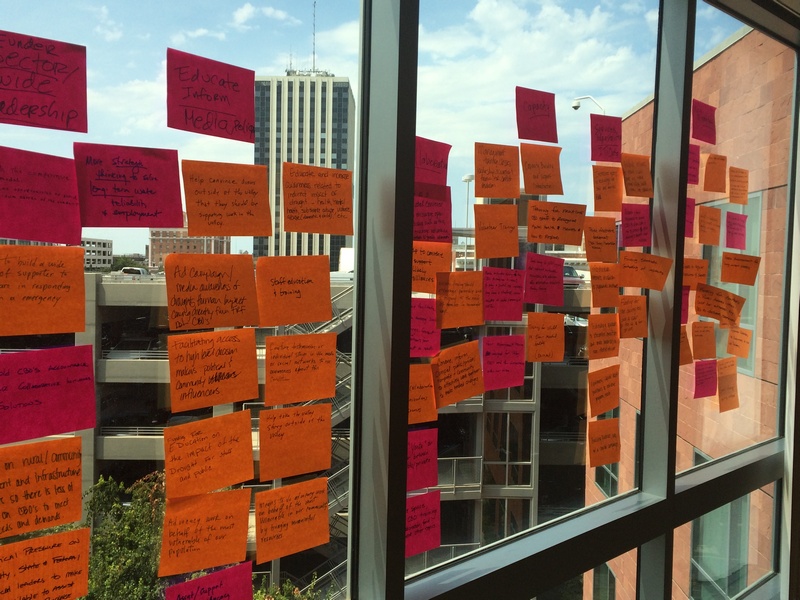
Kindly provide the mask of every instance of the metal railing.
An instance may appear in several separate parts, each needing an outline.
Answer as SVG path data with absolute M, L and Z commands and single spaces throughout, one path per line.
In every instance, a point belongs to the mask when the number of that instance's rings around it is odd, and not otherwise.
M 452 458 L 438 458 L 438 483 L 436 489 L 455 493 L 457 491 L 480 490 L 482 477 L 482 457 L 456 457 Z
M 160 426 L 106 426 L 100 427 L 100 436 L 163 436 L 166 425 L 162 425 Z
M 323 597 L 333 600 L 337 600 L 346 596 L 347 586 L 347 562 L 345 559 L 332 569 L 318 577 L 314 583 L 314 589 L 323 592 Z M 308 591 L 310 585 L 303 588 L 301 592 Z
M 336 472 L 329 475 L 327 484 L 328 492 L 328 497 L 329 515 L 337 513 L 347 508 L 349 499 L 348 497 L 349 491 L 349 463 Z
M 166 349 L 162 350 L 119 350 L 109 349 L 102 351 L 101 359 L 108 359 L 112 360 L 116 359 L 129 360 L 168 360 L 168 352 Z

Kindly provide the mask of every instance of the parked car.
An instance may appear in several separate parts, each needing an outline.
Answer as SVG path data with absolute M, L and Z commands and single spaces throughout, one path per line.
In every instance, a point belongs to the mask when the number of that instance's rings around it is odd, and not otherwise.
M 565 289 L 577 289 L 583 284 L 584 275 L 577 272 L 575 268 L 569 265 L 564 265 L 563 270 L 563 280 Z

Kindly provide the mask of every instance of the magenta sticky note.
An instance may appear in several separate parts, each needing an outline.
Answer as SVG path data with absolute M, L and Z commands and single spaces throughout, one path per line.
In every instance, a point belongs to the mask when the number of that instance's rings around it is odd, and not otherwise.
M 725 247 L 733 249 L 746 250 L 746 229 L 747 215 L 727 211 L 726 216 L 726 228 Z
M 563 273 L 564 259 L 533 253 L 528 253 L 526 259 L 526 276 L 524 300 L 526 303 L 559 306 L 564 304 L 563 283 Z
M 176 150 L 82 143 L 76 142 L 73 147 L 81 208 L 81 223 L 85 227 L 183 227 L 183 215 L 179 178 L 178 155 Z
M 167 125 L 172 128 L 251 143 L 255 142 L 255 72 L 250 70 L 168 48 L 167 53 Z
M 414 196 L 414 214 L 413 239 L 417 241 L 426 241 L 452 243 L 452 211 L 449 190 L 449 186 L 439 186 L 447 188 L 447 197 L 443 199 L 419 196 Z
M 441 509 L 440 490 L 407 497 L 406 506 L 405 556 L 410 557 L 425 551 L 437 548 L 441 545 Z
M 689 307 L 689 302 L 690 286 L 682 286 L 682 292 L 681 315 L 681 319 L 680 323 L 684 325 L 688 323 Z
M 451 145 L 441 142 L 417 136 L 415 146 L 415 182 L 428 183 L 439 185 L 446 185 L 447 181 L 447 170 Z
M 688 162 L 688 169 L 687 184 L 692 185 L 699 185 L 700 163 L 700 145 L 689 143 Z
M 217 599 L 236 600 L 251 599 L 253 594 L 252 567 L 252 562 L 248 561 L 235 566 L 220 570 L 204 576 L 175 585 L 166 588 L 166 600 L 212 600 Z
M 438 428 L 426 428 L 428 429 L 412 430 L 408 432 L 407 473 L 407 490 L 409 491 L 438 486 Z
M 86 47 L 7 31 L 0 31 L 0 122 L 10 124 L 86 133 L 88 129 L 87 108 L 87 90 Z
M 651 244 L 651 234 L 650 211 L 649 204 L 637 204 L 623 203 L 621 213 L 621 242 L 623 247 L 649 247 Z
M 687 196 L 686 201 L 685 230 L 684 233 L 685 237 L 690 238 L 694 237 L 694 230 L 696 207 L 696 202 L 694 198 L 688 197 Z
M 555 107 L 555 97 L 553 93 L 530 89 L 516 86 L 516 111 L 518 134 L 519 139 L 533 140 L 556 143 L 558 142 Z
M 410 357 L 431 357 L 437 355 L 440 349 L 441 332 L 436 326 L 436 298 L 411 298 L 411 318 Z
M 592 113 L 590 117 L 591 139 L 591 160 L 602 162 L 621 162 L 622 133 L 622 121 L 621 117 L 601 115 Z
M 703 141 L 713 145 L 716 144 L 716 129 L 715 118 L 716 108 L 708 104 L 702 102 L 696 99 L 692 99 L 692 130 L 691 137 L 697 140 Z
M 84 345 L 15 353 L 0 354 L 0 444 L 16 442 L 51 435 L 76 431 L 95 427 L 95 394 L 92 347 Z
M 0 147 L 0 237 L 6 237 L 79 246 L 81 237 L 80 206 L 77 191 L 77 182 L 73 160 L 39 153 Z
M 524 293 L 525 271 L 495 267 L 484 267 L 483 272 L 484 306 L 484 318 L 488 321 L 518 321 L 522 320 Z
M 702 398 L 714 396 L 717 390 L 717 359 L 694 361 L 695 373 L 695 381 L 694 398 Z
M 507 336 L 486 336 L 481 339 L 482 355 L 482 364 L 485 390 L 501 389 L 523 385 L 525 368 L 525 335 L 509 335 Z

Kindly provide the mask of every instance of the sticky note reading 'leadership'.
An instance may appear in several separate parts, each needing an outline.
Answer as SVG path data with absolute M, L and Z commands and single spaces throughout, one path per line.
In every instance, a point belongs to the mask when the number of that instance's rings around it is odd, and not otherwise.
M 445 186 L 447 183 L 447 178 L 448 158 L 451 147 L 451 145 L 417 136 L 415 146 L 416 150 L 415 155 L 415 182 L 428 183 Z

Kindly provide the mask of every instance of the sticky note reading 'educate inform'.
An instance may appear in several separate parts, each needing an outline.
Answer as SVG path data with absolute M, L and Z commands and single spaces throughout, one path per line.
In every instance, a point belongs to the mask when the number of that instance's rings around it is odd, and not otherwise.
M 610 116 L 591 113 L 590 117 L 591 139 L 591 160 L 602 162 L 620 162 L 621 158 L 622 134 L 622 121 L 621 117 Z
M 441 543 L 441 506 L 440 491 L 436 490 L 428 493 L 406 497 L 406 506 L 405 554 L 406 558 L 440 547 Z
M 73 245 L 79 245 L 81 237 L 80 207 L 77 190 L 77 182 L 73 160 L 65 158 L 10 148 L 0 147 L 0 236 L 16 239 L 32 240 Z
M 516 100 L 516 114 L 518 134 L 518 138 L 554 143 L 558 142 L 555 106 L 555 94 L 547 92 L 517 86 L 515 90 Z
M 176 129 L 251 143 L 255 142 L 255 75 L 254 71 L 168 48 L 166 57 L 167 69 L 167 126 Z
M 562 149 L 558 147 L 523 143 L 520 147 L 525 194 L 562 195 L 563 191 L 559 158 Z
M 331 463 L 331 419 L 332 407 L 329 402 L 311 405 L 260 411 L 259 416 L 259 477 L 262 482 L 270 480 L 330 469 Z
M 448 157 L 451 147 L 451 145 L 417 136 L 415 143 L 415 182 L 428 183 L 439 185 L 447 185 L 447 180 Z
M 352 235 L 354 227 L 353 216 L 352 171 L 285 162 L 282 168 L 282 177 L 284 224 L 284 230 L 288 232 L 297 232 L 342 235 Z
M 439 353 L 441 341 L 441 332 L 437 325 L 437 311 L 435 298 L 415 298 L 411 298 L 411 317 L 410 356 L 415 358 L 422 357 L 432 357 Z
M 484 278 L 483 284 L 484 292 L 484 318 L 488 321 L 520 321 L 522 317 L 525 275 L 524 271 L 497 267 L 484 267 L 482 271 Z
M 623 174 L 621 166 L 592 165 L 593 181 L 594 203 L 595 212 L 620 212 L 623 195 Z
M 564 259 L 548 255 L 532 253 L 528 253 L 526 257 L 525 302 L 533 304 L 543 304 L 555 306 L 561 306 L 564 302 L 564 274 Z
M 265 343 L 265 376 L 264 401 L 267 406 L 290 403 L 294 403 L 333 397 L 336 393 L 336 332 L 279 336 L 267 336 Z
M 167 587 L 165 591 L 167 600 L 237 600 L 248 596 L 252 597 L 253 590 L 252 569 L 252 560 L 175 585 Z
M 455 272 L 436 273 L 436 293 L 437 327 L 441 329 L 480 325 L 484 323 L 483 308 L 483 274 L 479 271 L 461 271 Z
M 507 198 L 519 198 L 520 192 L 520 181 L 519 148 L 515 146 L 481 143 L 476 141 L 474 149 L 475 184 L 474 193 L 476 197 Z
M 444 349 L 431 363 L 437 407 L 440 408 L 481 394 L 485 391 L 482 370 L 479 345 L 479 341 L 470 341 Z
M 591 418 L 612 410 L 619 406 L 620 384 L 619 377 L 620 369 L 620 365 L 613 365 L 608 367 L 594 371 L 588 372 L 588 391 L 590 414 Z
M 408 421 L 409 425 L 436 421 L 438 417 L 434 391 L 432 369 L 430 364 L 426 363 L 411 364 L 409 371 L 409 416 Z
M 563 362 L 565 353 L 564 315 L 559 313 L 549 313 L 527 312 L 526 344 L 526 361 L 531 362 Z
M 484 336 L 481 341 L 482 349 L 484 383 L 486 391 L 521 386 L 524 382 L 525 360 L 525 335 L 510 335 L 506 336 Z
M 310 256 L 261 257 L 257 260 L 256 271 L 258 298 L 259 324 L 264 327 L 304 323 L 329 321 L 332 317 L 332 305 L 330 287 L 330 267 L 329 258 L 324 255 Z
M 543 201 L 530 200 L 528 204 L 527 235 L 527 242 L 556 243 L 560 244 L 581 245 L 586 205 Z
M 476 204 L 474 208 L 475 218 L 475 256 L 480 259 L 514 257 L 519 256 L 518 215 L 518 207 L 514 204 Z
M 619 418 L 600 419 L 599 420 L 589 421 L 587 429 L 587 449 L 589 457 L 589 467 L 595 467 L 620 462 L 621 448 Z
M 438 435 L 438 428 L 429 428 L 409 431 L 408 436 L 407 469 L 407 492 L 423 488 L 434 487 L 438 484 L 438 449 L 437 445 Z

